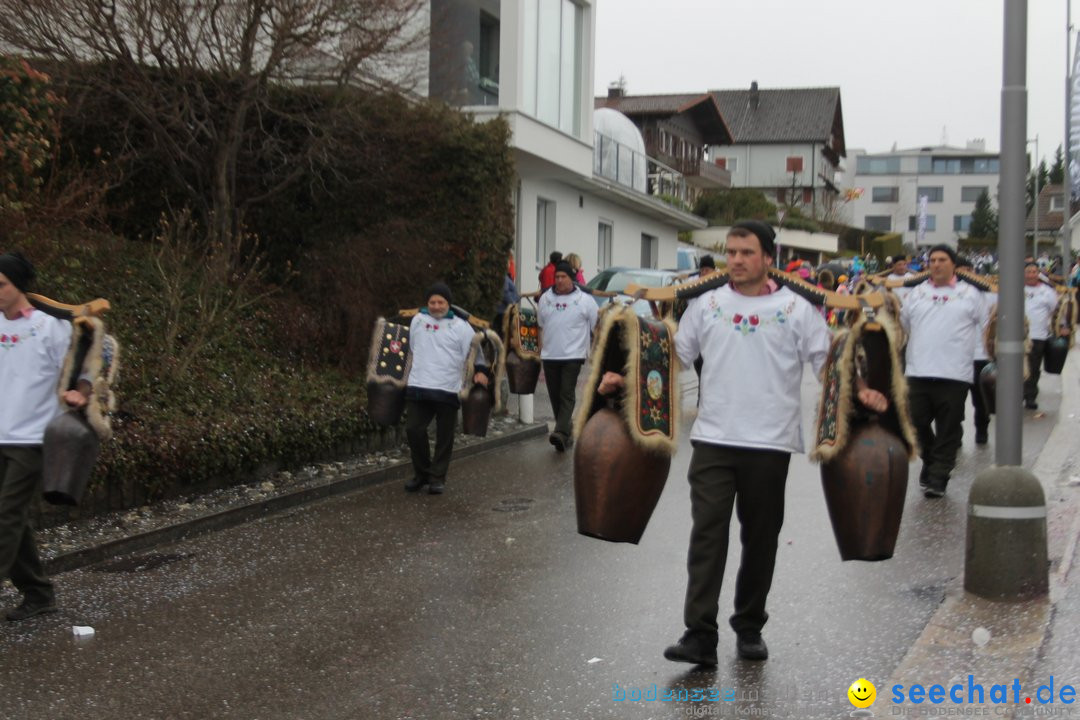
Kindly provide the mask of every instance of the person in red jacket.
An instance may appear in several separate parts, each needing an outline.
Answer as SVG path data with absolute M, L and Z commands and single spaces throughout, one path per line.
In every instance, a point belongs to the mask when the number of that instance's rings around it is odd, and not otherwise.
M 555 270 L 556 266 L 563 258 L 562 253 L 558 251 L 553 251 L 549 257 L 549 263 L 543 267 L 539 274 L 539 280 L 541 293 L 555 284 Z

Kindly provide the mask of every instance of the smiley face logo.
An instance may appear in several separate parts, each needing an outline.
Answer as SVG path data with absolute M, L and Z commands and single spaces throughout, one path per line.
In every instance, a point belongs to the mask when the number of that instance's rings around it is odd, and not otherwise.
M 848 690 L 848 698 L 854 707 L 862 709 L 866 708 L 873 704 L 876 698 L 876 689 L 874 685 L 865 679 L 861 678 L 852 683 Z

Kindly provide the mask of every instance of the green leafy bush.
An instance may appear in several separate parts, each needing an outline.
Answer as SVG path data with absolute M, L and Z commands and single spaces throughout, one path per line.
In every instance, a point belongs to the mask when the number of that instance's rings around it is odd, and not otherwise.
M 38 189 L 42 182 L 41 171 L 51 154 L 57 131 L 56 105 L 60 102 L 51 89 L 49 77 L 33 68 L 24 59 L 0 56 L 0 208 L 20 208 Z

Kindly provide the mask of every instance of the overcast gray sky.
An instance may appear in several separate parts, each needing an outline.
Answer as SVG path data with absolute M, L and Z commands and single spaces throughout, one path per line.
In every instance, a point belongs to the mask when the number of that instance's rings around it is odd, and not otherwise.
M 861 147 L 873 152 L 940 143 L 944 132 L 950 145 L 963 146 L 968 139 L 985 138 L 989 151 L 1000 149 L 1000 105 L 1002 78 L 1003 0 L 599 0 L 597 9 L 595 94 L 604 95 L 609 84 L 623 75 L 630 95 L 742 88 L 757 80 L 761 88 L 840 86 L 847 148 Z M 1066 0 L 1028 0 L 1028 139 L 1039 135 L 1039 154 L 1049 162 L 1064 136 L 1065 50 Z M 1080 0 L 1076 0 L 1073 17 L 1080 13 Z

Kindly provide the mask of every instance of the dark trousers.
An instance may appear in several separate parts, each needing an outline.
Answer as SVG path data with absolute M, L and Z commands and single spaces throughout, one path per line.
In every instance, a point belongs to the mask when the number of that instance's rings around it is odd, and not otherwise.
M 545 360 L 543 364 L 545 379 L 555 420 L 555 431 L 569 437 L 572 430 L 572 421 L 576 400 L 576 385 L 584 360 Z
M 917 432 L 923 465 L 920 477 L 921 482 L 937 481 L 944 486 L 948 481 L 955 464 L 957 453 L 961 445 L 967 394 L 969 390 L 969 383 L 944 379 L 908 378 L 909 390 L 909 404 L 912 420 Z
M 990 418 L 983 395 L 983 390 L 980 381 L 980 375 L 983 369 L 991 361 L 987 360 L 974 360 L 974 368 L 973 383 L 970 390 L 974 412 L 974 421 L 977 434 L 987 434 Z
M 444 478 L 447 473 L 453 447 L 458 407 L 450 403 L 419 399 L 408 399 L 406 403 L 407 418 L 406 425 L 406 433 L 415 475 L 419 478 Z M 428 427 L 434 418 L 436 422 L 434 457 L 432 457 L 428 434 Z
M 715 638 L 718 632 L 718 601 L 722 585 L 728 551 L 729 531 L 733 505 L 739 521 L 742 556 L 736 579 L 734 610 L 729 622 L 736 633 L 759 633 L 767 621 L 766 602 L 772 581 L 780 531 L 783 523 L 785 486 L 790 453 L 695 443 L 688 474 L 690 484 L 693 522 L 688 555 L 688 581 L 684 609 L 684 621 L 688 630 Z
M 1023 392 L 1023 397 L 1026 404 L 1035 403 L 1038 395 L 1038 383 L 1041 376 L 1041 372 L 1046 346 L 1046 340 L 1032 340 L 1032 348 L 1028 355 L 1029 371 L 1029 377 L 1024 381 Z
M 53 585 L 46 575 L 38 554 L 29 518 L 32 501 L 40 490 L 42 463 L 41 446 L 0 446 L 0 581 L 7 576 L 28 601 L 35 603 L 51 603 L 54 599 Z

